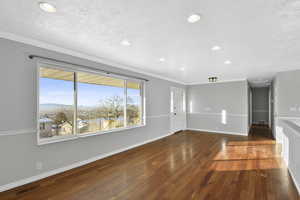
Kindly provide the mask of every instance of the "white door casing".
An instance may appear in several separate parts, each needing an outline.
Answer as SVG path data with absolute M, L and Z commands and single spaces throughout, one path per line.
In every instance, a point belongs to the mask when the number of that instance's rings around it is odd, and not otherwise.
M 179 88 L 171 87 L 170 102 L 170 129 L 172 133 L 182 130 L 185 130 L 186 128 L 186 99 L 185 90 L 181 88 Z

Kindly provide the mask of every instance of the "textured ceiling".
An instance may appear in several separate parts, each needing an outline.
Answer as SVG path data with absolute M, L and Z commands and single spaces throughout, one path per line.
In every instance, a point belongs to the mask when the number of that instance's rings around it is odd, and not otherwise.
M 48 0 L 57 7 L 57 13 L 46 13 L 40 10 L 36 0 L 0 0 L 0 31 L 9 33 L 37 40 L 92 56 L 114 61 L 138 70 L 154 74 L 185 83 L 206 83 L 208 76 L 218 76 L 220 81 L 243 79 L 247 78 L 253 82 L 259 79 L 263 82 L 273 76 L 276 72 L 295 69 L 300 69 L 300 1 L 292 0 L 253 0 L 249 1 L 225 0 L 221 1 L 213 0 L 125 0 L 71 0 Z M 200 13 L 202 17 L 198 23 L 190 24 L 185 19 L 192 13 Z M 123 46 L 119 44 L 123 39 L 127 39 L 131 42 L 132 46 Z M 219 51 L 211 51 L 211 46 L 218 45 L 223 48 Z M 231 60 L 233 64 L 227 65 L 223 64 L 225 60 Z M 167 61 L 159 62 L 159 57 L 164 57 Z M 186 71 L 180 71 L 183 66 Z

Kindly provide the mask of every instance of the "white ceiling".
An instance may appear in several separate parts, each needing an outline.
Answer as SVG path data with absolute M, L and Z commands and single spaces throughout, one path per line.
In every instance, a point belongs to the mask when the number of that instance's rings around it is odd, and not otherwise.
M 58 8 L 56 13 L 45 13 L 39 9 L 37 0 L 0 0 L 0 31 L 6 32 L 44 42 L 95 57 L 107 59 L 139 71 L 143 71 L 188 84 L 207 82 L 208 76 L 218 76 L 220 81 L 234 80 L 247 78 L 252 81 L 270 79 L 276 72 L 295 69 L 300 69 L 300 0 L 191 0 L 71 0 L 47 0 Z M 202 17 L 199 22 L 192 24 L 187 23 L 187 17 L 194 13 L 199 13 Z M 119 43 L 124 39 L 128 39 L 132 46 L 123 46 Z M 219 51 L 211 51 L 211 46 L 218 45 L 223 48 Z M 233 64 L 227 65 L 223 64 L 225 60 L 231 60 Z M 158 62 L 161 57 L 165 58 L 166 62 Z M 186 71 L 180 71 L 183 66 Z

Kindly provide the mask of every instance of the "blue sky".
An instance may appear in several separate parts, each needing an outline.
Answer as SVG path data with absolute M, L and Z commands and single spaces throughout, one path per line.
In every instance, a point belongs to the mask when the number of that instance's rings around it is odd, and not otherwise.
M 45 78 L 40 78 L 40 104 L 59 104 L 72 105 L 74 100 L 73 99 L 73 82 L 69 81 L 60 80 Z M 123 88 L 114 87 L 99 85 L 92 84 L 78 83 L 78 106 L 94 106 L 98 104 L 103 99 L 107 97 L 116 95 L 123 96 L 124 92 Z M 135 103 L 137 103 L 139 97 L 139 91 L 134 89 L 127 89 L 128 96 L 131 96 Z

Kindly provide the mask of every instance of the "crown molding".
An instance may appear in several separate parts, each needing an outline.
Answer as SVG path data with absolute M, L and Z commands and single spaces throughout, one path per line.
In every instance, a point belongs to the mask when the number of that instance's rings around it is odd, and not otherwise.
M 2 38 L 22 43 L 49 50 L 80 58 L 99 63 L 127 70 L 149 76 L 151 77 L 160 79 L 180 84 L 185 85 L 186 85 L 186 83 L 170 78 L 165 77 L 160 75 L 144 71 L 144 70 L 134 68 L 134 67 L 119 63 L 95 56 L 93 56 L 80 52 L 69 49 L 59 46 L 55 45 L 45 42 L 31 38 L 11 33 L 7 32 L 0 31 L 0 38 Z

